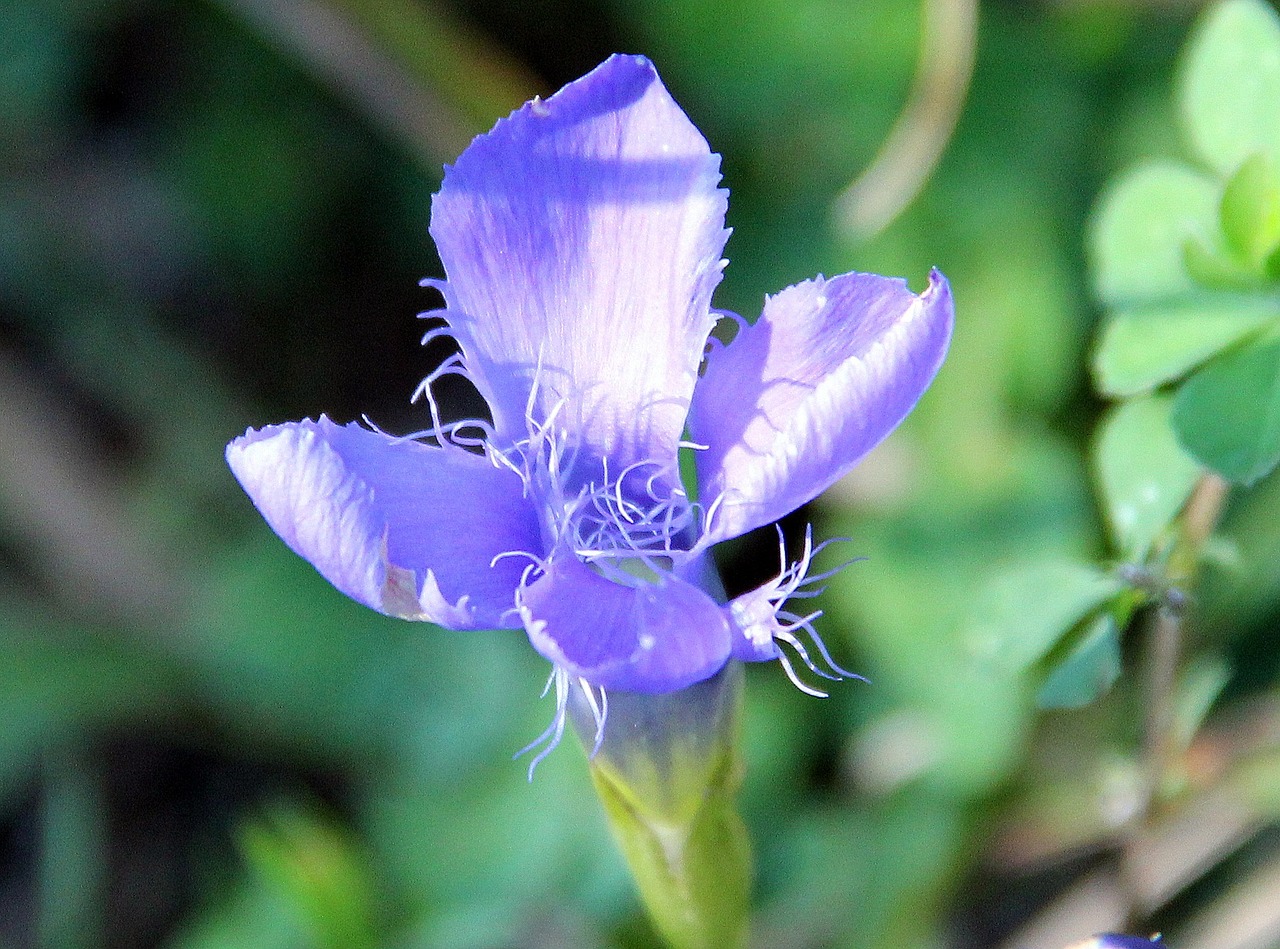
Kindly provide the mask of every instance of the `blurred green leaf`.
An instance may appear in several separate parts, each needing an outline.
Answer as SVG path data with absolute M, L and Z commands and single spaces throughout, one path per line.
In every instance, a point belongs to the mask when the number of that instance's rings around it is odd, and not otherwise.
M 1263 298 L 1231 297 L 1218 300 L 1206 299 L 1168 307 L 1160 306 L 1118 312 L 1104 327 L 1093 361 L 1094 375 L 1102 393 L 1115 397 L 1136 395 L 1176 379 L 1280 316 L 1275 303 Z
M 535 781 L 528 783 L 523 766 L 495 753 L 483 764 L 468 763 L 428 784 L 414 773 L 370 774 L 360 803 L 362 827 L 380 860 L 379 868 L 414 917 L 412 946 L 427 949 L 475 949 L 518 944 L 522 921 L 569 913 L 563 894 L 574 893 L 573 906 L 600 919 L 637 911 L 634 890 L 596 807 L 583 753 L 569 740 L 539 766 Z
M 1203 463 L 1229 480 L 1248 485 L 1269 473 L 1280 459 L 1280 338 L 1273 335 L 1243 345 L 1219 357 L 1193 376 L 1180 390 L 1174 403 L 1173 424 L 1182 445 Z
M 1120 580 L 1091 565 L 1064 560 L 1029 564 L 1000 575 L 981 592 L 975 609 L 965 627 L 963 638 L 976 658 L 1009 673 L 1020 673 L 1044 657 L 1067 632 L 1089 613 L 1123 590 Z
M 74 16 L 60 15 L 54 5 L 5 0 L 0 3 L 0 16 L 5 26 L 0 32 L 0 160 L 19 158 L 23 152 L 43 144 L 35 132 L 46 131 L 42 127 L 64 120 L 72 104 L 71 81 L 86 51 L 82 37 L 77 35 Z
M 1179 748 L 1186 750 L 1203 724 L 1214 705 L 1231 679 L 1231 668 L 1223 659 L 1210 655 L 1199 655 L 1191 658 L 1180 673 L 1174 697 L 1174 717 L 1173 732 Z
M 45 789 L 41 819 L 38 927 L 37 945 L 43 949 L 90 949 L 102 945 L 107 921 L 104 911 L 107 886 L 108 811 L 106 798 L 100 777 L 84 754 L 65 750 L 47 755 L 44 776 Z
M 1037 694 L 1036 700 L 1039 707 L 1047 709 L 1078 708 L 1089 704 L 1108 691 L 1120 674 L 1121 662 L 1119 631 L 1114 617 L 1108 613 L 1097 617 L 1087 627 L 1080 639 L 1051 671 Z
M 1213 180 L 1185 166 L 1164 162 L 1150 162 L 1121 175 L 1101 197 L 1088 232 L 1095 292 L 1106 305 L 1125 306 L 1177 299 L 1198 290 L 1184 267 L 1183 244 L 1190 237 L 1208 238 L 1217 232 L 1217 210 L 1220 188 Z
M 394 759 L 403 769 L 418 768 L 415 779 L 431 787 L 452 786 L 459 772 L 505 759 L 545 726 L 546 711 L 537 702 L 546 667 L 510 630 L 459 635 L 428 624 L 408 623 L 382 616 L 340 594 L 262 525 L 246 543 L 227 545 L 221 558 L 208 564 L 198 612 L 202 622 L 191 637 L 192 673 L 208 706 L 246 743 L 284 741 L 337 761 Z
M 1184 262 L 1187 272 L 1196 283 L 1209 290 L 1253 292 L 1257 290 L 1261 283 L 1257 269 L 1245 265 L 1226 247 L 1219 248 L 1194 237 L 1189 237 L 1184 244 Z
M 1171 426 L 1172 400 L 1158 396 L 1125 402 L 1112 410 L 1100 425 L 1094 451 L 1095 467 L 1108 520 L 1117 546 L 1125 558 L 1132 561 L 1143 561 L 1155 541 L 1166 529 L 1187 501 L 1200 473 L 1199 465 L 1178 445 Z
M 1187 134 L 1199 157 L 1225 177 L 1259 150 L 1280 158 L 1280 30 L 1280 18 L 1264 0 L 1226 0 L 1209 10 L 1186 49 L 1181 76 L 1180 103 Z
M 1260 812 L 1260 816 L 1271 821 L 1280 820 L 1280 750 L 1273 748 L 1264 748 L 1239 763 L 1230 775 L 1230 786 L 1252 806 Z
M 840 946 L 854 949 L 917 949 L 936 944 L 936 930 L 951 898 L 953 861 L 968 834 L 964 804 L 931 789 L 916 787 L 875 801 L 860 795 L 838 805 L 805 809 L 790 818 L 772 850 L 761 853 L 761 874 L 776 877 L 775 891 L 760 909 L 758 926 L 760 946 Z M 770 824 L 782 824 L 781 813 Z M 842 940 L 833 938 L 834 933 L 846 934 Z
M 1262 262 L 1262 275 L 1265 280 L 1271 282 L 1280 281 L 1280 245 L 1277 245 L 1272 251 Z
M 0 802 L 29 780 L 44 748 L 110 722 L 120 726 L 171 710 L 183 690 L 183 678 L 170 657 L 157 650 L 143 651 L 102 630 L 84 631 L 64 629 L 18 611 L 0 611 L 0 760 Z
M 868 701 L 894 703 L 916 722 L 921 754 L 911 776 L 940 794 L 955 797 L 979 796 L 1007 777 L 1020 756 L 1033 707 L 1026 677 L 993 673 L 991 658 L 976 655 L 969 637 L 980 600 L 990 599 L 987 590 L 1006 571 L 1022 572 L 1026 565 L 1084 560 L 1097 530 L 1090 518 L 1091 502 L 1074 453 L 1054 441 L 1034 438 L 1023 432 L 1017 438 L 965 448 L 988 459 L 985 479 L 953 480 L 949 464 L 940 464 L 928 484 L 897 516 L 855 518 L 850 510 L 829 523 L 828 532 L 857 537 L 856 551 L 867 554 L 869 563 L 846 570 L 831 581 L 823 630 L 848 631 L 867 663 L 856 667 L 870 676 L 873 686 L 865 691 Z M 1075 624 L 1064 621 L 1059 633 Z
M 311 949 L 315 949 L 307 940 L 307 934 L 279 892 L 252 874 L 249 879 L 236 879 L 218 899 L 185 919 L 171 940 L 164 945 L 169 949 Z
M 246 857 L 260 877 L 282 897 L 309 935 L 309 944 L 317 949 L 363 949 L 377 945 L 371 871 L 353 839 L 333 822 L 295 808 L 279 807 L 261 821 L 248 824 L 241 830 L 240 841 Z
M 1221 202 L 1221 218 L 1223 230 L 1230 248 L 1247 264 L 1259 268 L 1280 243 L 1280 180 L 1275 159 L 1264 152 L 1252 156 L 1241 165 L 1227 182 Z
M 1220 631 L 1216 639 L 1229 641 L 1244 637 L 1249 629 L 1264 631 L 1267 637 L 1271 636 L 1272 620 L 1280 606 L 1280 558 L 1274 555 L 1280 548 L 1280 477 L 1262 480 L 1247 492 L 1237 492 L 1216 537 L 1228 555 L 1220 560 L 1223 567 L 1207 571 L 1198 595 L 1200 623 L 1204 629 Z M 1274 653 L 1268 637 L 1264 646 L 1267 656 Z M 1257 663 L 1248 663 L 1245 668 L 1257 670 Z

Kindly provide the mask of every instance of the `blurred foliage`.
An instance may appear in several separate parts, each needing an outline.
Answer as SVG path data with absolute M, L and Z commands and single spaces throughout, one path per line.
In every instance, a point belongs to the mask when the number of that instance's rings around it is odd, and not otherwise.
M 413 314 L 436 303 L 415 281 L 442 272 L 426 233 L 430 196 L 457 144 L 534 93 L 548 93 L 616 50 L 645 52 L 723 159 L 734 235 L 718 304 L 753 318 L 764 295 L 819 271 L 872 270 L 922 280 L 935 263 L 952 279 L 959 315 L 953 354 L 905 427 L 807 514 L 866 558 L 831 581 L 820 627 L 840 662 L 869 676 L 821 701 L 797 693 L 775 667 L 747 669 L 741 802 L 756 854 L 754 944 L 777 947 L 1054 949 L 1099 930 L 1124 928 L 1114 893 L 1138 894 L 1143 921 L 1175 948 L 1262 949 L 1280 944 L 1280 927 L 1252 895 L 1280 877 L 1280 649 L 1280 493 L 1276 402 L 1280 27 L 1264 0 L 1236 0 L 1195 27 L 1198 3 L 985 1 L 969 101 L 935 175 L 896 223 L 868 244 L 841 235 L 832 202 L 874 156 L 912 84 L 922 15 L 919 0 L 225 0 L 0 0 L 0 947 L 657 946 L 606 828 L 581 751 L 565 743 L 530 783 L 510 755 L 543 729 L 552 708 L 536 696 L 547 671 L 517 635 L 452 633 L 387 620 L 344 600 L 268 533 L 223 466 L 222 445 L 247 425 L 322 413 L 408 431 L 423 424 L 407 395 L 444 352 L 420 348 Z M 1172 690 L 1172 765 L 1144 808 L 1147 622 L 1181 593 L 1166 567 L 1202 462 L 1243 483 L 1196 564 L 1191 619 Z M 769 532 L 733 545 L 722 563 L 731 594 L 776 571 L 776 543 Z M 473 394 L 441 393 L 464 412 Z
M 1178 84 L 1181 126 L 1199 167 L 1161 162 L 1144 164 L 1122 176 L 1105 197 L 1093 241 L 1100 297 L 1115 310 L 1096 357 L 1100 385 L 1112 395 L 1127 395 L 1190 375 L 1174 397 L 1172 423 L 1180 444 L 1200 462 L 1230 480 L 1251 485 L 1280 463 L 1280 417 L 1273 408 L 1280 399 L 1280 317 L 1274 305 L 1280 270 L 1280 112 L 1280 17 L 1265 3 L 1235 0 L 1216 6 L 1205 17 L 1186 53 Z

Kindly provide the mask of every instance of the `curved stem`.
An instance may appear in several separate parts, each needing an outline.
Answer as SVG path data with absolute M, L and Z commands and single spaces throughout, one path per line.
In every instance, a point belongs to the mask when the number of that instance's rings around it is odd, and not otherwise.
M 839 227 L 851 236 L 867 240 L 886 228 L 915 197 L 936 166 L 955 129 L 972 76 L 977 40 L 978 0 L 924 0 L 920 61 L 909 99 L 871 164 L 839 196 L 835 210 Z
M 455 158 L 475 135 L 524 99 L 537 82 L 498 48 L 482 40 L 436 6 L 402 0 L 210 0 L 302 64 L 318 80 L 336 91 L 431 172 Z

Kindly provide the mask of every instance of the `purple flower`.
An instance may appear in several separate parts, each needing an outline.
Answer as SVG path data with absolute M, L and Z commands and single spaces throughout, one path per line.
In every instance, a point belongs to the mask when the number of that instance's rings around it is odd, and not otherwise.
M 456 337 L 461 352 L 419 386 L 432 414 L 432 428 L 405 438 L 324 418 L 251 430 L 227 446 L 228 464 L 273 529 L 341 591 L 380 612 L 457 629 L 523 627 L 535 649 L 553 664 L 562 724 L 566 690 L 575 683 L 602 706 L 607 690 L 662 694 L 704 680 L 734 659 L 789 661 L 781 642 L 817 673 L 839 678 L 835 665 L 816 666 L 805 645 L 827 655 L 805 617 L 787 612 L 784 602 L 805 583 L 810 552 L 773 582 L 726 605 L 709 595 L 707 549 L 784 516 L 837 481 L 906 416 L 940 367 L 952 328 L 952 303 L 946 280 L 935 270 L 923 295 L 913 295 L 902 281 L 858 273 L 806 281 L 767 299 L 760 319 L 751 325 L 710 308 L 724 263 L 726 192 L 719 188 L 719 159 L 667 92 L 647 58 L 617 55 L 545 101 L 535 99 L 476 139 L 451 168 L 433 202 L 431 227 L 448 279 L 428 282 L 445 297 L 438 330 Z M 441 422 L 430 385 L 444 373 L 463 374 L 487 400 L 493 421 Z M 685 495 L 676 460 L 680 447 L 695 448 L 699 501 Z M 722 316 L 738 322 L 736 336 L 724 347 L 708 335 Z

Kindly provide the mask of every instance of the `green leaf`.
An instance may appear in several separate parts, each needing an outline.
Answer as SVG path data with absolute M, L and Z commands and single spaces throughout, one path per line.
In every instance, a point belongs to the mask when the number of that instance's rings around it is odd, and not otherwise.
M 1280 243 L 1280 180 L 1274 159 L 1260 152 L 1245 161 L 1226 184 L 1221 204 L 1221 222 L 1229 247 L 1243 261 L 1256 269 L 1263 264 Z
M 1216 233 L 1220 187 L 1212 179 L 1179 164 L 1151 162 L 1123 174 L 1100 199 L 1090 226 L 1089 241 L 1096 294 L 1104 303 L 1115 307 L 1181 297 L 1198 289 L 1185 270 L 1183 245 L 1189 237 L 1208 238 Z
M 1117 579 L 1089 565 L 1072 561 L 1049 561 L 1025 566 L 999 577 L 981 592 L 971 618 L 964 628 L 963 639 L 974 656 L 1008 672 L 1021 672 L 1045 657 L 1063 636 L 1083 618 L 1122 590 L 1124 585 Z
M 1107 692 L 1120 674 L 1121 666 L 1119 633 L 1115 619 L 1108 613 L 1098 617 L 1090 624 L 1082 637 L 1052 671 L 1038 692 L 1036 700 L 1038 706 L 1045 709 L 1078 708 L 1088 705 Z
M 1212 300 L 1189 301 L 1179 305 L 1149 307 L 1118 312 L 1103 329 L 1093 361 L 1095 380 L 1100 392 L 1113 397 L 1136 395 L 1178 378 L 1279 317 L 1275 302 L 1262 297 L 1231 296 Z
M 1127 402 L 1113 409 L 1101 424 L 1094 454 L 1094 462 L 1106 514 L 1117 547 L 1126 559 L 1137 562 L 1145 559 L 1153 543 L 1168 526 L 1185 504 L 1199 476 L 1200 466 L 1178 444 L 1171 427 L 1172 399 L 1160 396 Z
M 1180 106 L 1188 138 L 1199 156 L 1224 176 L 1232 172 L 1254 153 L 1261 151 L 1280 157 L 1280 45 L 1280 18 L 1263 0 L 1227 0 L 1208 11 L 1185 51 L 1180 84 Z
M 1269 473 L 1280 459 L 1280 339 L 1273 335 L 1237 348 L 1217 358 L 1185 383 L 1176 397 L 1173 414 L 1174 428 L 1182 445 L 1202 462 L 1229 480 L 1248 485 Z

